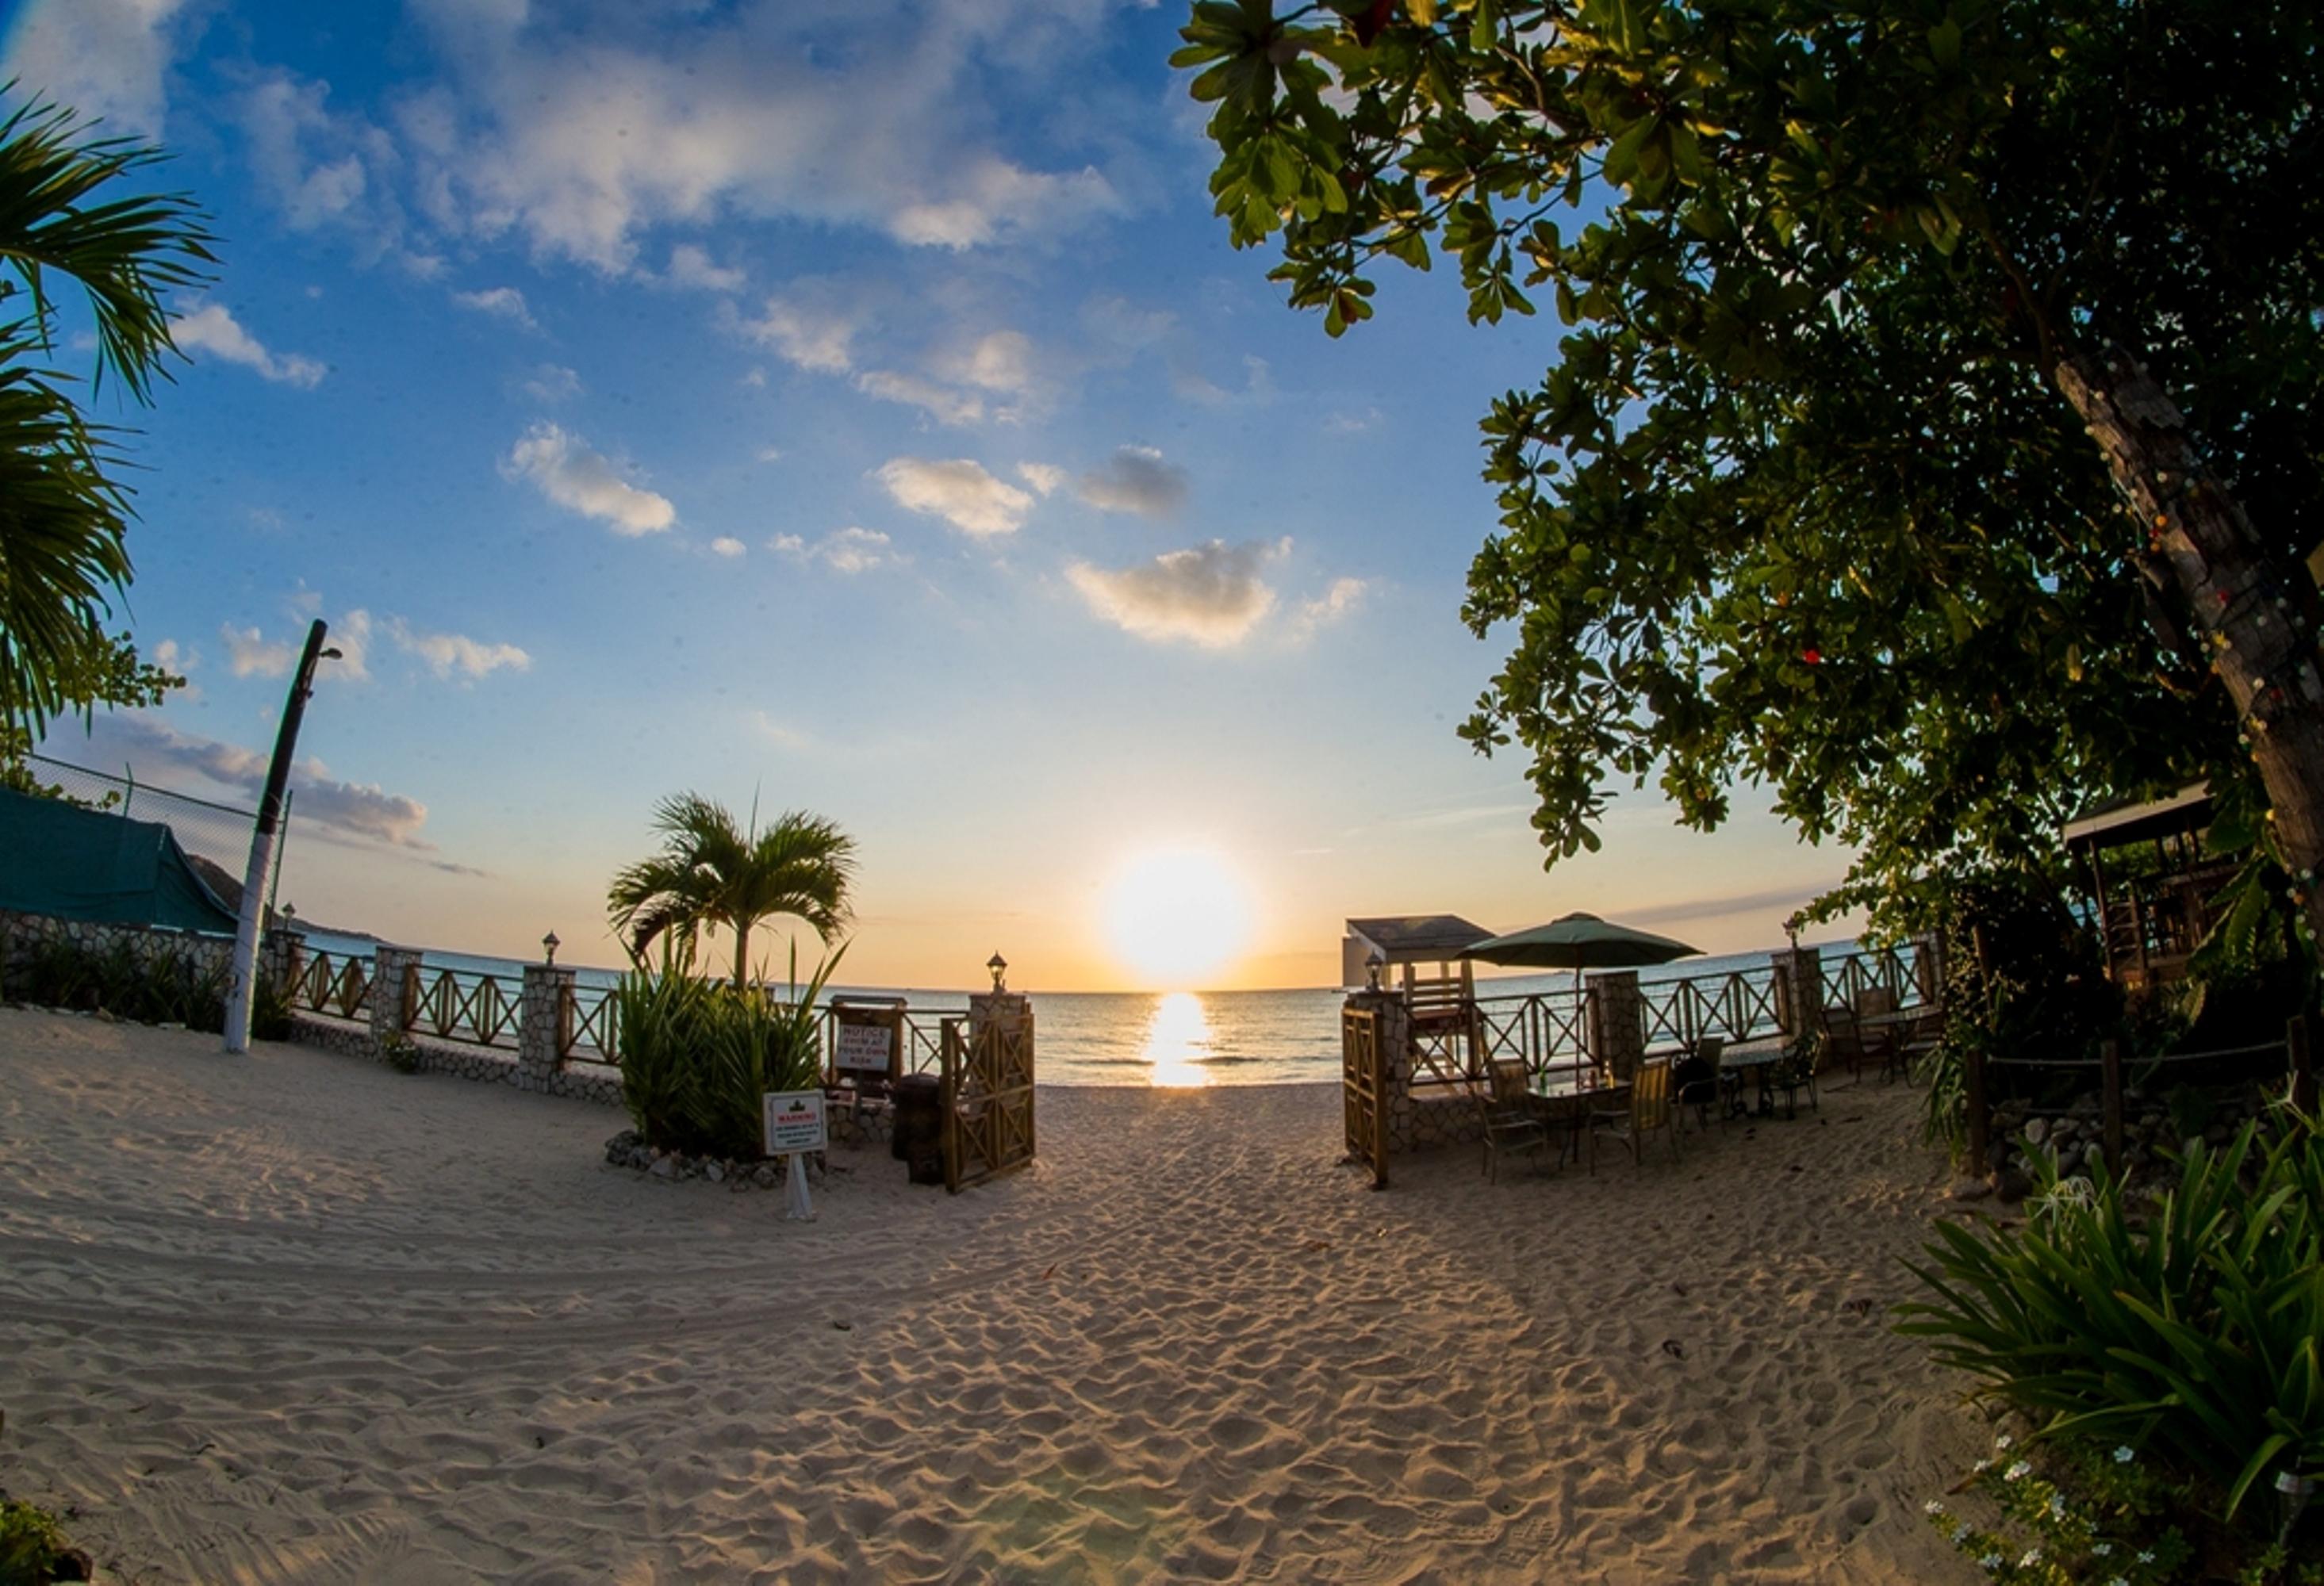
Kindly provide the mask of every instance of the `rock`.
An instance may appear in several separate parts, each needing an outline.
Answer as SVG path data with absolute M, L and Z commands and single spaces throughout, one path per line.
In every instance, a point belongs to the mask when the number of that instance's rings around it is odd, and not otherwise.
M 59 1550 L 53 1556 L 51 1579 L 59 1582 L 83 1582 L 95 1581 L 95 1564 L 92 1555 L 83 1549 L 68 1547 Z
M 753 1182 L 761 1188 L 770 1189 L 777 1187 L 779 1182 L 779 1176 L 775 1164 L 770 1161 L 760 1164 L 754 1170 L 752 1176 Z
M 678 1169 L 672 1157 L 665 1156 L 654 1160 L 649 1169 L 650 1176 L 666 1181 L 675 1179 L 678 1176 Z
M 2048 1139 L 2051 1130 L 2050 1120 L 2037 1117 L 2029 1120 L 2024 1126 L 2024 1137 L 2030 1145 L 2038 1146 L 2043 1144 Z
M 701 1176 L 713 1183 L 723 1182 L 727 1176 L 722 1165 L 715 1160 L 703 1165 Z
M 1994 1187 L 1994 1193 L 2000 1202 L 2013 1204 L 2022 1201 L 2031 1192 L 2033 1185 L 2029 1176 L 2013 1166 L 1999 1175 Z
M 1950 1195 L 1955 1201 L 1972 1202 L 1986 1198 L 1993 1194 L 1994 1186 L 1988 1180 L 1978 1178 L 1964 1178 L 1955 1183 Z

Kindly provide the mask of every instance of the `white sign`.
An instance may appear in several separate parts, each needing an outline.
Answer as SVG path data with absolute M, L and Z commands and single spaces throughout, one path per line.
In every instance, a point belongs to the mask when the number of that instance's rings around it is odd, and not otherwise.
M 767 1093 L 762 1099 L 766 1152 L 770 1157 L 802 1152 L 821 1151 L 826 1148 L 824 1093 L 818 1090 L 790 1093 Z
M 869 1072 L 885 1075 L 892 1070 L 897 1031 L 886 1023 L 872 1024 L 840 1023 L 835 1031 L 835 1067 L 840 1072 Z

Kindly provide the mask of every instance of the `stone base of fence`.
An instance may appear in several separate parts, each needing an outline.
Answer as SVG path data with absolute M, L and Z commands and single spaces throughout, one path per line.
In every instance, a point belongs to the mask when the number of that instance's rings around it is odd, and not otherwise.
M 594 1074 L 569 1066 L 545 1073 L 528 1067 L 508 1053 L 408 1033 L 413 1070 L 482 1083 L 505 1083 L 518 1090 L 621 1106 L 622 1090 L 618 1072 L 608 1067 Z M 368 1025 L 301 1011 L 292 1017 L 292 1041 L 388 1066 L 387 1048 Z

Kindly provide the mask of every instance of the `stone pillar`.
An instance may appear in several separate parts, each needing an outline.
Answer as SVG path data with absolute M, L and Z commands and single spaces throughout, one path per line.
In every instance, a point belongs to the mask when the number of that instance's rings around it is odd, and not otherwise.
M 1598 971 L 1588 977 L 1589 1017 L 1592 1052 L 1596 1061 L 1609 1069 L 1616 1082 L 1630 1081 L 1644 1056 L 1643 1000 L 1634 970 Z
M 1820 1028 L 1823 990 L 1819 948 L 1806 947 L 1777 951 L 1771 954 L 1775 1011 L 1779 1027 L 1786 1037 L 1794 1041 Z
M 278 926 L 266 932 L 262 944 L 260 971 L 262 983 L 271 986 L 290 1000 L 306 967 L 305 933 L 288 926 Z
M 403 1039 L 418 1011 L 416 1001 L 418 976 L 422 955 L 420 950 L 382 945 L 375 949 L 371 1000 L 371 1029 L 375 1043 Z
M 524 965 L 520 1014 L 518 1054 L 522 1074 L 545 1088 L 559 1069 L 571 1043 L 575 972 L 569 968 L 543 964 Z
M 1389 1154 L 1411 1153 L 1417 1146 L 1411 1088 L 1414 1068 L 1408 1010 L 1399 992 L 1385 989 L 1379 991 L 1362 991 L 1347 995 L 1342 1004 L 1345 1010 L 1373 1013 L 1376 1034 L 1384 1059 L 1385 1081 L 1381 1102 L 1387 1120 Z

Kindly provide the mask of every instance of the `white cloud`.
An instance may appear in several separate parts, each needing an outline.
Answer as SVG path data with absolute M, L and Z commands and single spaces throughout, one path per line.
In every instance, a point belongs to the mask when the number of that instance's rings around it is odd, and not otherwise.
M 1359 610 L 1369 592 L 1369 585 L 1360 578 L 1343 576 L 1333 581 L 1323 595 L 1301 604 L 1292 625 L 1291 637 L 1294 642 L 1304 642 L 1320 630 Z
M 1384 420 L 1384 415 L 1378 407 L 1368 407 L 1360 413 L 1342 411 L 1333 413 L 1324 422 L 1323 429 L 1328 434 L 1351 434 L 1365 432 L 1379 427 Z
M 357 608 L 347 612 L 327 628 L 327 646 L 341 652 L 337 659 L 325 662 L 317 674 L 321 682 L 368 682 L 367 653 L 374 622 L 367 610 Z
M 1185 472 L 1166 462 L 1160 450 L 1146 447 L 1124 446 L 1102 466 L 1083 475 L 1075 487 L 1082 500 L 1104 511 L 1157 516 L 1171 513 L 1183 505 L 1188 487 Z
M 854 383 L 861 392 L 881 400 L 918 407 L 945 426 L 978 422 L 984 415 L 982 400 L 949 389 L 918 376 L 889 371 L 868 371 L 859 376 Z
M 726 536 L 720 536 L 712 539 L 709 548 L 713 553 L 724 558 L 740 558 L 746 554 L 746 548 L 741 539 Z
M 327 370 L 321 362 L 296 354 L 273 355 L 243 327 L 223 305 L 210 303 L 172 321 L 170 331 L 180 351 L 204 351 L 226 361 L 251 368 L 268 380 L 309 389 L 319 383 Z
M 152 663 L 171 672 L 183 675 L 191 673 L 199 666 L 200 655 L 198 650 L 190 647 L 182 647 L 173 639 L 164 639 L 154 647 L 150 657 Z
M 106 133 L 159 136 L 164 129 L 167 94 L 164 78 L 173 51 L 172 23 L 186 8 L 184 0 L 58 0 L 19 9 L 5 62 L 0 62 L 0 81 L 14 78 L 21 89 L 74 110 L 85 118 L 104 117 Z
M 456 304 L 468 309 L 507 320 L 527 330 L 536 330 L 538 327 L 521 291 L 514 287 L 502 286 L 473 291 L 455 292 L 451 296 Z
M 853 366 L 852 341 L 861 326 L 861 317 L 829 302 L 809 303 L 777 296 L 768 298 L 760 318 L 736 318 L 735 327 L 742 334 L 768 347 L 796 366 L 822 373 L 844 373 Z
M 484 642 L 456 633 L 430 633 L 412 629 L 402 618 L 390 618 L 388 631 L 400 649 L 424 659 L 438 678 L 448 678 L 456 671 L 472 679 L 481 678 L 498 669 L 529 670 L 531 663 L 530 655 L 513 644 Z
M 855 575 L 902 560 L 892 551 L 890 537 L 884 532 L 852 526 L 836 530 L 811 545 L 798 535 L 781 534 L 768 541 L 769 549 L 805 564 L 819 562 L 840 574 Z
M 754 455 L 757 460 L 763 463 L 772 463 L 781 460 L 785 455 L 783 449 L 774 445 L 767 445 L 760 447 Z
M 1066 479 L 1065 470 L 1056 466 L 1036 462 L 1020 462 L 1016 466 L 1016 472 L 1040 495 L 1046 497 L 1053 493 Z
M 503 476 L 530 478 L 550 501 L 577 513 L 604 521 L 620 535 L 637 536 L 666 530 L 676 521 L 676 509 L 666 497 L 628 483 L 610 460 L 554 423 L 535 423 L 501 465 Z
M 746 388 L 763 389 L 767 384 L 767 377 L 762 368 L 753 366 L 742 376 L 739 383 Z
M 957 382 L 1003 393 L 1022 393 L 1029 389 L 1034 380 L 1032 343 L 1023 334 L 1013 331 L 998 331 L 985 335 L 965 349 L 944 361 L 944 373 Z
M 706 250 L 695 244 L 681 244 L 672 247 L 664 278 L 670 286 L 719 292 L 735 292 L 744 285 L 747 278 L 742 269 L 715 265 Z
M 1109 572 L 1081 562 L 1068 566 L 1067 577 L 1095 613 L 1134 635 L 1157 641 L 1181 641 L 1213 649 L 1231 648 L 1243 641 L 1275 606 L 1276 595 L 1261 576 L 1267 564 L 1289 551 L 1289 540 L 1230 546 L 1221 541 L 1165 553 L 1144 564 Z
M 945 10 L 912 24 L 881 7 L 800 6 L 775 0 L 723 7 L 685 32 L 607 21 L 590 28 L 539 23 L 514 5 L 495 15 L 437 7 L 436 26 L 454 70 L 456 101 L 408 137 L 419 181 L 437 188 L 438 223 L 482 240 L 518 233 L 538 254 L 578 259 L 613 273 L 634 270 L 641 233 L 660 225 L 700 226 L 728 216 L 872 229 L 909 244 L 958 248 L 1057 232 L 1121 206 L 1111 183 L 1094 168 L 1037 170 L 1000 152 L 982 128 L 996 118 L 983 103 L 987 59 L 1013 47 L 1029 62 L 1022 5 Z M 1086 37 L 1096 40 L 1094 11 L 1080 21 Z
M 239 629 L 228 622 L 221 626 L 220 634 L 226 650 L 230 669 L 236 678 L 252 677 L 280 678 L 288 675 L 295 657 L 288 643 L 266 641 L 257 626 Z
M 967 459 L 938 460 L 900 457 L 884 464 L 874 475 L 899 504 L 916 512 L 942 517 L 964 531 L 981 538 L 1013 533 L 1033 504 L 1033 497 L 991 475 L 981 465 Z
M 543 403 L 556 403 L 580 394 L 583 389 L 582 379 L 574 369 L 551 363 L 545 363 L 537 366 L 521 387 L 527 393 Z
M 97 733 L 111 741 L 107 750 L 128 761 L 142 779 L 182 788 L 189 779 L 199 779 L 252 804 L 263 796 L 270 758 L 254 749 L 179 733 L 152 716 L 139 713 L 116 713 L 102 718 Z M 426 806 L 413 798 L 386 792 L 382 787 L 335 779 L 321 761 L 309 758 L 298 762 L 292 782 L 292 818 L 319 827 L 332 835 L 426 853 L 437 851 L 419 835 L 428 816 Z

